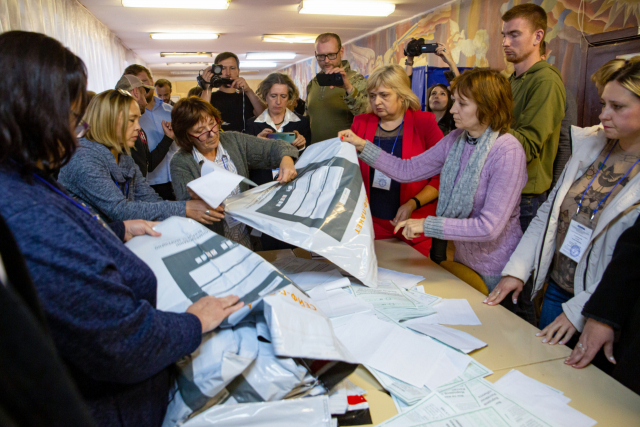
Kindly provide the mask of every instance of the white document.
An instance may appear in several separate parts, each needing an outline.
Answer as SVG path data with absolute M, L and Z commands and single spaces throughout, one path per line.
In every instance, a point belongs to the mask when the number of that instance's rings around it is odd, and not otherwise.
M 405 289 L 411 289 L 421 281 L 425 280 L 425 277 L 383 268 L 378 266 L 378 280 L 388 280 L 392 281 L 397 285 Z
M 409 406 L 418 402 L 430 394 L 432 391 L 425 387 L 416 387 L 392 377 L 384 373 L 369 366 L 366 367 L 372 375 L 377 379 L 381 386 L 396 398 L 403 402 L 405 406 Z
M 410 298 L 420 303 L 431 307 L 436 304 L 440 302 L 443 298 L 424 293 L 424 286 L 419 287 L 422 288 L 422 292 L 413 289 L 406 292 L 406 295 Z
M 458 412 L 452 405 L 447 402 L 437 393 L 432 393 L 416 404 L 410 406 L 394 417 L 391 418 L 378 425 L 378 427 L 410 427 L 428 425 L 432 425 L 427 423 L 440 419 L 456 415 Z M 459 427 L 453 423 L 452 426 Z
M 373 310 L 373 307 L 369 304 L 340 289 L 334 289 L 328 290 L 323 286 L 319 286 L 309 291 L 309 295 L 315 304 L 327 317 L 331 318 L 344 316 L 361 312 L 367 312 Z M 345 278 L 343 279 L 348 281 L 349 280 Z
M 312 299 L 305 297 L 295 286 L 291 285 L 276 293 L 268 296 L 264 300 L 264 314 L 268 323 L 275 354 L 279 356 L 298 357 L 325 360 L 339 360 L 356 364 L 356 360 L 336 336 L 331 322 L 327 316 L 315 306 Z
M 423 323 L 417 324 L 406 324 L 409 328 L 434 338 L 443 343 L 467 353 L 486 346 L 486 343 L 465 332 L 439 325 L 431 325 Z
M 432 390 L 436 390 L 440 387 L 454 380 L 463 374 L 473 359 L 466 355 L 458 352 L 450 348 L 442 346 L 444 347 L 444 351 L 433 364 L 425 381 L 425 385 Z
M 326 272 L 317 272 L 313 271 L 288 274 L 287 275 L 296 285 L 305 291 L 308 291 L 318 286 L 322 286 L 326 285 L 337 286 L 336 282 L 339 281 L 339 286 L 333 288 L 349 286 L 350 283 L 348 279 L 343 277 L 336 269 Z
M 441 391 L 478 379 L 483 378 L 494 373 L 490 370 L 476 361 L 472 359 L 470 363 L 465 370 L 462 375 L 457 377 L 452 381 L 448 383 L 442 385 L 438 387 L 437 391 Z
M 309 398 L 284 400 L 271 402 L 238 404 L 234 405 L 216 405 L 183 424 L 184 427 L 245 427 L 249 426 L 256 427 L 332 427 L 331 415 L 327 395 Z
M 369 287 L 377 287 L 377 261 L 374 248 L 373 224 L 355 148 L 350 144 L 341 142 L 338 137 L 311 145 L 296 163 L 297 176 L 290 183 L 275 185 L 266 184 L 228 198 L 225 202 L 225 209 L 228 214 L 250 226 L 277 239 L 317 253 L 345 270 Z
M 256 184 L 240 175 L 232 173 L 210 161 L 205 161 L 202 167 L 201 177 L 188 183 L 187 186 L 197 194 L 210 206 L 214 208 L 218 207 L 232 192 L 243 181 L 252 186 L 256 186 Z
M 406 326 L 424 324 L 431 325 L 435 324 L 452 325 L 481 325 L 481 323 L 466 299 L 444 299 L 433 307 L 438 312 L 433 315 L 421 318 L 405 321 Z
M 348 323 L 335 330 L 337 336 L 354 357 L 358 363 L 368 365 L 386 374 L 417 387 L 422 387 L 425 383 L 430 372 L 429 368 L 444 352 L 446 347 L 437 343 L 430 338 L 421 336 L 394 324 L 382 321 L 374 316 L 360 313 L 353 316 Z
M 201 297 L 209 295 L 217 297 L 237 294 L 246 306 L 234 313 L 225 321 L 233 325 L 248 314 L 252 307 L 266 295 L 291 284 L 290 280 L 261 257 L 243 246 L 211 231 L 196 221 L 187 218 L 171 217 L 153 228 L 162 234 L 159 238 L 146 235 L 135 237 L 126 243 L 127 247 L 148 265 L 153 271 L 157 279 L 157 308 L 161 310 L 181 313 Z
M 505 395 L 541 414 L 547 419 L 550 419 L 562 427 L 591 427 L 598 422 L 567 405 L 571 399 L 563 395 L 560 391 L 548 386 L 529 377 L 516 370 L 513 370 L 494 383 L 494 387 Z

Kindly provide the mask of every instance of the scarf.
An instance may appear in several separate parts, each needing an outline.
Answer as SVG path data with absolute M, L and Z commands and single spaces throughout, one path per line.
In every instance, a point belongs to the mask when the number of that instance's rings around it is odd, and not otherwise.
M 471 213 L 473 205 L 473 200 L 479 184 L 479 178 L 487 157 L 499 134 L 488 127 L 485 131 L 477 140 L 475 149 L 471 155 L 457 183 L 455 181 L 458 175 L 463 151 L 469 137 L 467 131 L 462 132 L 457 138 L 448 154 L 440 174 L 440 191 L 436 215 L 440 217 L 466 219 Z

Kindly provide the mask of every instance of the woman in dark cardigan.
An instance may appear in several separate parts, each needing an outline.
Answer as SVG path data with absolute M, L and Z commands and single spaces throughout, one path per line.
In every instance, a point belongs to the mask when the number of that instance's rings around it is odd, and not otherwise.
M 294 162 L 298 157 L 298 150 L 290 144 L 279 140 L 265 140 L 252 136 L 236 132 L 220 132 L 221 115 L 211 104 L 196 97 L 181 99 L 172 109 L 172 126 L 176 138 L 176 142 L 180 149 L 173 157 L 170 164 L 172 183 L 177 200 L 190 200 L 197 196 L 188 190 L 187 184 L 192 181 L 201 177 L 202 166 L 206 162 L 212 162 L 232 172 L 247 178 L 251 169 L 281 168 L 278 181 L 286 183 L 296 176 Z M 244 225 L 225 219 L 208 227 L 212 230 L 251 249 L 248 228 Z M 245 191 L 250 187 L 242 181 L 233 193 Z M 219 213 L 223 213 L 223 205 L 215 208 Z
M 292 144 L 301 151 L 311 139 L 310 123 L 308 118 L 300 115 L 288 109 L 288 105 L 295 105 L 298 98 L 298 90 L 289 76 L 279 73 L 272 73 L 261 82 L 256 93 L 267 105 L 267 109 L 257 117 L 253 117 L 247 122 L 246 133 L 267 140 L 269 133 L 294 132 L 296 137 Z M 250 179 L 260 185 L 273 180 L 271 169 L 252 169 L 249 173 Z
M 203 332 L 214 330 L 225 317 L 242 307 L 236 295 L 225 298 L 204 297 L 189 307 L 186 313 L 168 313 L 156 309 L 157 280 L 151 269 L 121 243 L 133 236 L 146 233 L 157 235 L 146 221 L 125 221 L 107 225 L 86 207 L 70 197 L 54 177 L 54 172 L 70 160 L 76 148 L 79 122 L 85 112 L 87 73 L 83 61 L 54 39 L 38 33 L 14 31 L 0 34 L 0 75 L 11 90 L 4 93 L 0 115 L 3 130 L 0 134 L 0 213 L 14 236 L 32 278 L 55 346 L 98 426 L 161 426 L 167 407 L 171 384 L 171 365 L 198 348 Z

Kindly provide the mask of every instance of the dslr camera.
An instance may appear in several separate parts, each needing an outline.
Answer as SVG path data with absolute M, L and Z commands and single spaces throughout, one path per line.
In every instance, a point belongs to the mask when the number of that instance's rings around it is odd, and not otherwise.
M 225 78 L 221 76 L 222 72 L 222 68 L 220 65 L 214 64 L 211 69 L 213 76 L 209 82 L 205 81 L 201 73 L 197 77 L 197 82 L 200 87 L 204 90 L 206 90 L 206 85 L 208 84 L 214 88 L 218 88 L 224 85 L 231 84 L 233 83 L 233 80 L 229 78 Z
M 406 46 L 404 50 L 405 56 L 417 57 L 424 53 L 435 53 L 438 46 L 437 43 L 425 43 L 424 38 L 411 40 Z

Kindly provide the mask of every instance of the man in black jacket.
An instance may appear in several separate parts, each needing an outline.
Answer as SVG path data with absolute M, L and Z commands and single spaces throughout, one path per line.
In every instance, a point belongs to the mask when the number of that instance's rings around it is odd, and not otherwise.
M 596 290 L 584 307 L 582 314 L 588 319 L 578 342 L 570 357 L 564 362 L 576 368 L 583 368 L 593 360 L 594 364 L 640 395 L 640 361 L 637 356 L 640 352 L 640 267 L 638 263 L 640 256 L 640 216 L 636 223 L 622 234 L 618 240 L 611 260 Z M 601 351 L 603 347 L 604 358 Z

